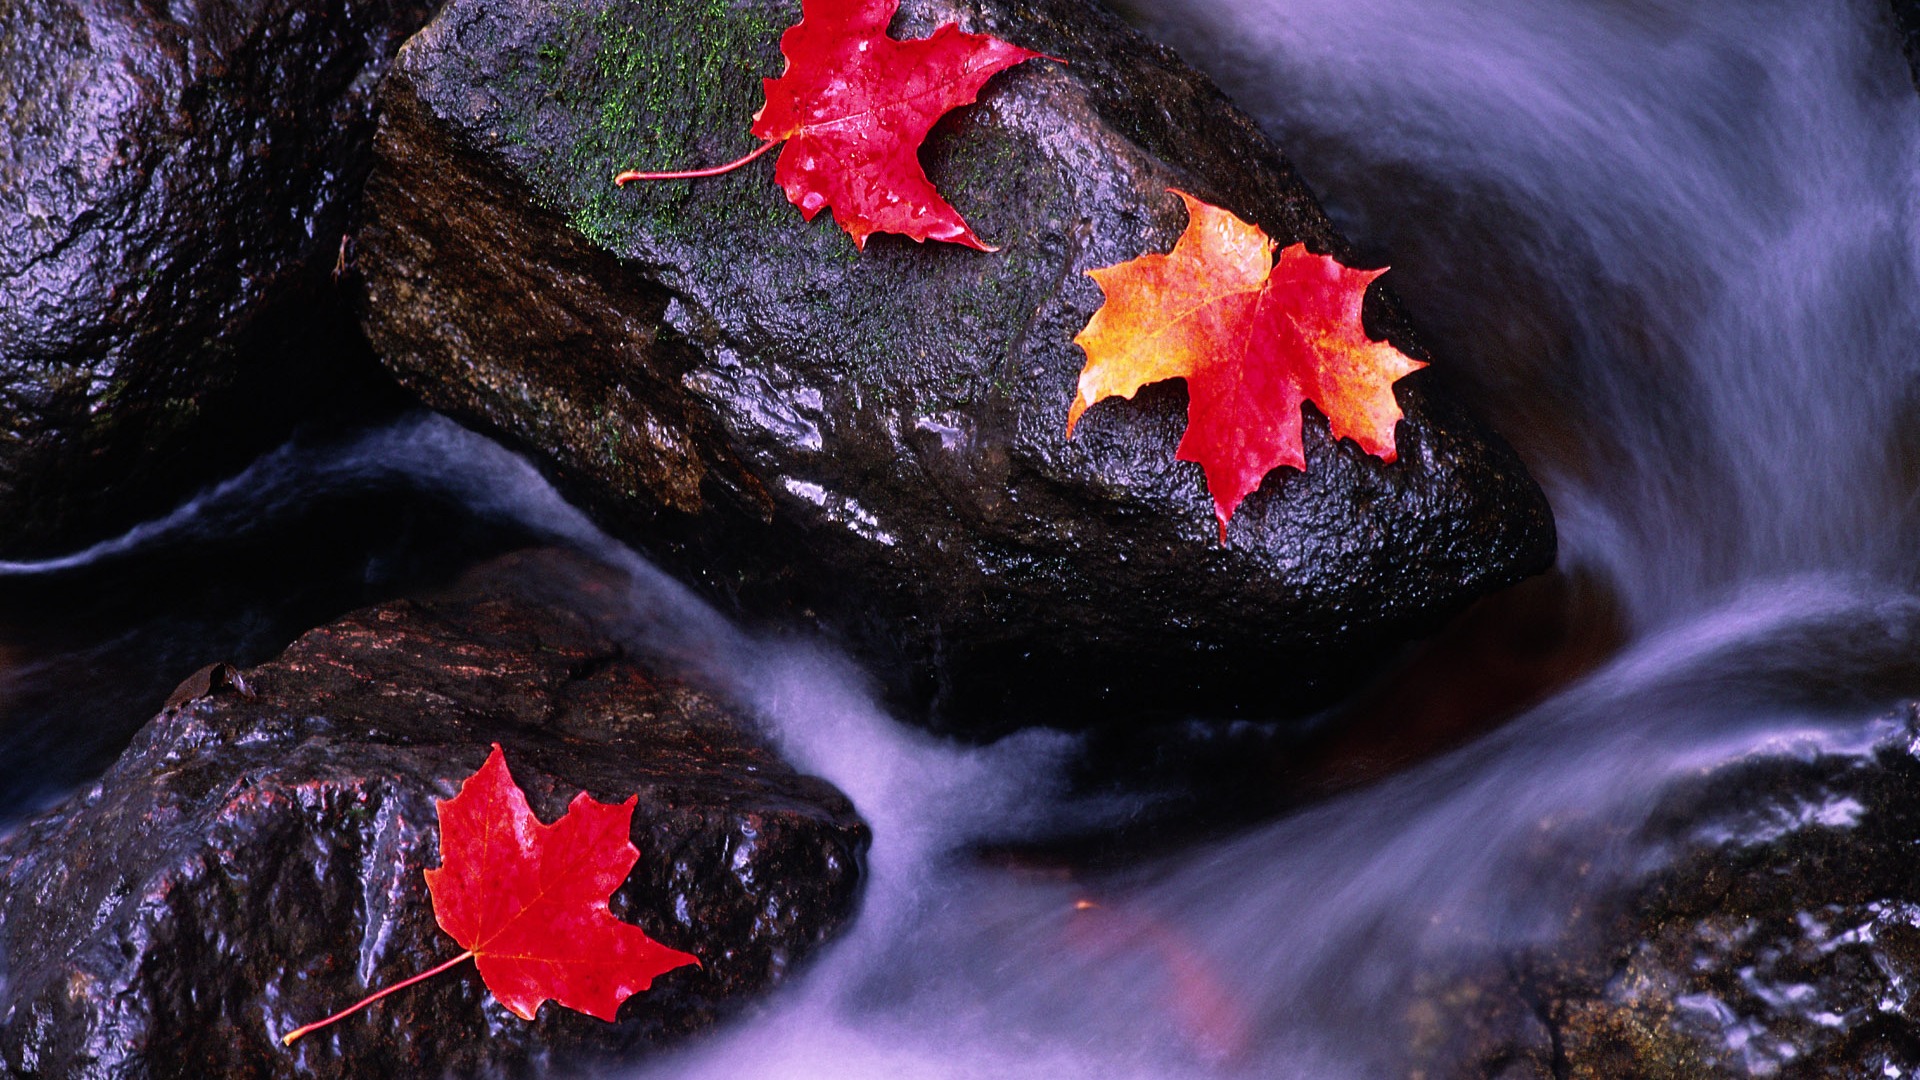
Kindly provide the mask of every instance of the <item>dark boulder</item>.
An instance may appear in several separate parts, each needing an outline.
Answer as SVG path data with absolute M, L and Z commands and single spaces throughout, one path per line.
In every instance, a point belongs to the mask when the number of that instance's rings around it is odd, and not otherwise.
M 381 604 L 307 634 L 275 661 L 247 671 L 215 666 L 191 677 L 97 786 L 11 835 L 0 848 L 0 940 L 7 978 L 0 996 L 0 1060 L 13 1076 L 378 1076 L 531 1075 L 634 1052 L 698 1028 L 777 981 L 851 914 L 868 834 L 846 799 L 823 781 L 795 774 L 717 701 L 635 664 L 596 627 L 623 579 L 575 557 L 545 552 L 507 557 L 440 599 Z M 439 862 L 435 805 L 478 767 L 497 740 L 540 817 L 551 822 L 581 788 L 606 801 L 638 794 L 632 834 L 641 862 L 613 899 L 613 912 L 705 962 L 663 977 L 610 1024 L 548 1004 L 531 1024 L 506 1014 L 470 969 L 440 975 L 285 1049 L 276 1037 L 459 952 L 432 918 L 421 870 Z
M 909 2 L 892 31 L 916 37 L 951 19 L 1069 62 L 1030 62 L 994 79 L 979 103 L 937 127 L 922 156 L 936 182 L 997 253 L 876 236 L 862 255 L 825 214 L 808 225 L 771 180 L 771 157 L 721 179 L 614 187 L 616 171 L 722 162 L 744 152 L 763 77 L 780 72 L 779 32 L 799 17 L 798 0 L 627 4 L 601 0 L 456 0 L 404 48 L 384 89 L 382 126 L 359 239 L 367 282 L 365 326 L 387 364 L 426 403 L 533 452 L 567 493 L 615 531 L 748 611 L 820 619 L 881 674 L 893 699 L 948 726 L 991 730 L 1034 721 L 1075 724 L 1154 714 L 1301 714 L 1467 600 L 1547 566 L 1555 544 L 1544 499 L 1511 452 L 1418 374 L 1400 385 L 1402 461 L 1386 467 L 1309 419 L 1307 473 L 1278 472 L 1241 508 L 1223 548 L 1198 468 L 1172 458 L 1186 406 L 1178 383 L 1092 409 L 1071 443 L 1063 430 L 1084 356 L 1070 341 L 1101 301 L 1085 270 L 1169 247 L 1186 223 L 1174 185 L 1254 219 L 1276 238 L 1339 254 L 1347 249 L 1278 151 L 1203 78 L 1087 0 Z M 1368 311 L 1372 330 L 1421 355 L 1389 294 L 1375 290 Z
M 163 6 L 120 0 L 0 0 L 0 552 L 39 552 L 96 537 L 163 510 L 192 486 L 230 471 L 278 440 L 323 397 L 360 393 L 378 366 L 350 367 L 355 341 L 332 288 L 349 206 L 367 175 L 377 81 L 400 43 L 432 14 L 432 0 L 227 0 Z
M 1895 26 L 1916 87 L 1920 89 L 1920 0 L 1889 0 Z

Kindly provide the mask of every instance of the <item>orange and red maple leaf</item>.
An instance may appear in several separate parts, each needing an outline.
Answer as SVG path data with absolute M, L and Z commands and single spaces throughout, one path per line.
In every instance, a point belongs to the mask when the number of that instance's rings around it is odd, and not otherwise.
M 1075 339 L 1088 356 L 1068 418 L 1069 436 L 1088 406 L 1110 396 L 1130 398 L 1145 384 L 1184 377 L 1189 391 L 1188 425 L 1176 457 L 1202 464 L 1224 541 L 1230 516 L 1270 470 L 1283 465 L 1305 470 L 1301 404 L 1310 400 L 1328 417 L 1334 437 L 1351 439 L 1388 463 L 1396 459 L 1394 427 L 1402 416 L 1391 383 L 1425 365 L 1368 336 L 1362 327 L 1361 306 L 1368 284 L 1385 271 L 1360 271 L 1292 244 L 1273 260 L 1275 244 L 1263 231 L 1228 212 L 1177 191 L 1189 210 L 1189 225 L 1170 254 L 1147 254 L 1125 263 L 1089 272 L 1105 293 L 1105 302 Z

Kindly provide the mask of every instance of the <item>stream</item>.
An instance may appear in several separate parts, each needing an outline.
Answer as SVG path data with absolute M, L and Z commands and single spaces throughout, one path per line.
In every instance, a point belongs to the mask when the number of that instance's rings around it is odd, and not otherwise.
M 1520 449 L 1551 498 L 1561 534 L 1560 572 L 1596 580 L 1624 619 L 1626 643 L 1606 664 L 1474 743 L 1381 782 L 1186 852 L 1072 882 L 975 864 L 968 846 L 1123 808 L 1064 804 L 1047 782 L 1060 742 L 1036 736 L 965 755 L 920 743 L 823 678 L 778 665 L 758 696 L 795 759 L 845 785 L 876 827 L 873 877 L 861 922 L 808 979 L 763 1015 L 646 1076 L 1133 1077 L 1375 1077 L 1404 1071 L 1394 1039 L 1422 973 L 1490 962 L 1553 937 L 1582 898 L 1652 871 L 1662 852 L 1639 833 L 1673 783 L 1751 754 L 1862 754 L 1891 703 L 1920 689 L 1920 597 L 1915 597 L 1915 394 L 1920 367 L 1919 106 L 1883 5 L 1590 0 L 1188 0 L 1138 4 L 1134 17 L 1215 78 L 1281 142 L 1347 234 L 1391 276 L 1458 386 Z M 861 730 L 864 749 L 848 761 L 843 724 Z M 1844 823 L 1845 802 L 1802 809 Z
M 1882 0 L 1800 4 L 1761 0 L 1137 0 L 1130 17 L 1209 73 L 1276 138 L 1371 265 L 1382 265 L 1437 353 L 1436 372 L 1514 443 L 1548 492 L 1561 534 L 1559 573 L 1590 582 L 1621 621 L 1624 643 L 1595 668 L 1476 740 L 1360 788 L 1194 842 L 1086 869 L 1063 859 L 982 856 L 1124 826 L 1163 796 L 1073 784 L 1083 737 L 1036 729 L 978 748 L 938 740 L 885 715 L 861 672 L 820 641 L 736 624 L 588 522 L 519 457 L 439 417 L 412 414 L 368 431 L 297 441 L 163 519 L 61 560 L 0 564 L 0 816 L 18 820 L 100 770 L 183 670 L 218 658 L 257 663 L 332 613 L 439 581 L 485 555 L 538 541 L 575 545 L 634 574 L 626 644 L 745 704 L 794 763 L 845 790 L 874 829 L 865 896 L 852 928 L 768 1001 L 633 1075 L 651 1078 L 1361 1078 L 1405 1073 L 1397 1032 L 1428 972 L 1475 968 L 1554 939 L 1569 909 L 1657 870 L 1663 854 L 1643 833 L 1674 783 L 1754 754 L 1864 754 L 1891 705 L 1920 691 L 1916 390 L 1920 390 L 1920 108 Z M 104 721 L 84 730 L 68 719 L 82 702 Z M 1843 824 L 1849 806 L 1805 806 Z

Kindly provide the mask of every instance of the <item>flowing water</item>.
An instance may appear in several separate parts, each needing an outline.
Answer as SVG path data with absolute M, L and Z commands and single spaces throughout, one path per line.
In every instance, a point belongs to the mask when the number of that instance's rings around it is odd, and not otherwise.
M 1920 364 L 1920 107 L 1880 0 L 1796 4 L 1742 0 L 1142 0 L 1132 16 L 1209 71 L 1279 139 L 1368 258 L 1387 263 L 1448 380 L 1517 444 L 1547 488 L 1562 531 L 1562 567 L 1595 580 L 1623 612 L 1627 642 L 1605 665 L 1474 743 L 1362 789 L 1226 836 L 1098 872 L 978 853 L 1119 824 L 1148 797 L 1077 794 L 1065 778 L 1083 747 L 1072 737 L 1035 731 L 983 748 L 954 747 L 899 724 L 878 709 L 847 662 L 803 639 L 751 637 L 586 522 L 519 459 L 445 421 L 419 416 L 340 444 L 291 448 L 144 531 L 65 561 L 0 567 L 0 596 L 142 560 L 332 505 L 314 492 L 390 488 L 395 507 L 460 507 L 455 526 L 414 541 L 362 541 L 389 563 L 413 565 L 538 538 L 576 544 L 634 573 L 630 642 L 746 704 L 795 763 L 842 786 L 874 827 L 864 907 L 850 930 L 769 1001 L 642 1072 L 645 1077 L 1134 1078 L 1387 1076 L 1402 1070 L 1404 1022 L 1423 972 L 1500 959 L 1553 937 L 1582 899 L 1649 872 L 1661 854 L 1638 833 L 1675 781 L 1757 753 L 1860 753 L 1889 703 L 1920 691 L 1914 409 Z M 279 622 L 230 648 L 265 652 L 285 631 Z M 34 665 L 17 661 L 0 676 L 0 705 Z M 390 587 L 408 575 L 367 570 L 352 581 Z M 1806 807 L 1806 813 L 1844 823 L 1848 806 Z
M 798 988 L 738 1029 L 647 1074 L 676 1077 L 1375 1077 L 1402 1071 L 1404 1021 L 1420 975 L 1550 941 L 1582 894 L 1646 871 L 1658 852 L 1634 838 L 1670 783 L 1750 753 L 1858 752 L 1878 711 L 1920 686 L 1920 600 L 1915 599 L 1913 408 L 1920 366 L 1920 108 L 1880 0 L 1847 4 L 1637 0 L 1142 0 L 1132 16 L 1204 68 L 1283 143 L 1365 255 L 1386 263 L 1454 384 L 1511 436 L 1548 489 L 1562 533 L 1562 566 L 1600 581 L 1624 613 L 1630 643 L 1603 668 L 1479 742 L 1400 776 L 1206 846 L 1111 874 L 1070 880 L 967 860 L 968 845 L 1055 825 L 1047 741 L 960 755 L 896 736 L 855 699 L 820 708 L 821 678 L 780 665 L 757 693 L 792 755 L 845 784 L 876 825 L 874 873 L 861 923 Z M 846 723 L 869 727 L 861 746 L 905 743 L 879 767 L 842 761 Z M 1025 814 L 976 814 L 983 792 Z M 1807 808 L 1843 821 L 1847 806 Z

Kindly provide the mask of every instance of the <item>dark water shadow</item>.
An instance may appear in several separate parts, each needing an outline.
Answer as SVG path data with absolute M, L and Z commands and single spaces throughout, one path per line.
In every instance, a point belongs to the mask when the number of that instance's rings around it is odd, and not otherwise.
M 259 664 L 275 655 L 300 634 L 356 607 L 433 588 L 480 559 L 531 543 L 530 529 L 407 474 L 399 461 L 378 469 L 350 459 L 364 450 L 357 433 L 289 444 L 259 460 L 243 474 L 202 493 L 133 542 L 37 564 L 0 564 L 0 824 L 34 812 L 104 770 L 183 678 L 208 663 Z

